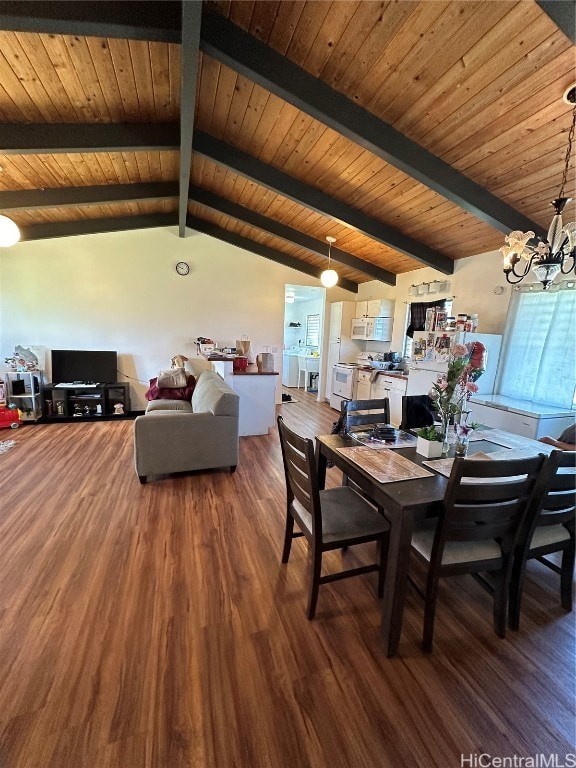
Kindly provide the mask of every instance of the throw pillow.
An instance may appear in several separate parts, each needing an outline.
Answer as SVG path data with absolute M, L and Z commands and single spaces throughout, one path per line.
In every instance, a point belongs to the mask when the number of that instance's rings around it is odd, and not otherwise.
M 166 388 L 159 388 L 157 381 L 157 376 L 149 381 L 150 387 L 145 394 L 145 398 L 149 401 L 160 399 L 177 400 L 190 400 L 195 387 L 196 380 L 194 376 L 189 374 L 186 380 L 186 386 L 177 388 L 172 387 Z
M 184 368 L 175 368 L 159 372 L 157 378 L 157 383 L 160 388 L 176 388 L 185 387 L 187 383 L 186 373 Z

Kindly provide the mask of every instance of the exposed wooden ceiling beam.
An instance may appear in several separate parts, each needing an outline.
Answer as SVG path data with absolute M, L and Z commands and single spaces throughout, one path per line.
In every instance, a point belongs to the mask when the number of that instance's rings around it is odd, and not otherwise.
M 156 214 L 119 217 L 110 217 L 94 219 L 84 219 L 60 222 L 50 222 L 41 224 L 27 225 L 20 228 L 23 241 L 27 241 L 52 238 L 101 233 L 160 227 L 176 226 L 177 220 L 175 213 L 160 213 Z
M 327 244 L 266 216 L 193 185 L 189 189 L 189 198 L 194 201 L 242 222 L 248 224 L 323 257 L 327 257 Z M 332 260 L 361 272 L 366 275 L 391 285 L 396 285 L 396 276 L 392 273 L 333 246 L 331 252 Z
M 178 184 L 174 182 L 149 182 L 145 183 L 114 185 L 103 185 L 79 187 L 53 188 L 33 190 L 7 191 L 0 192 L 0 210 L 38 209 L 86 205 L 95 205 L 124 202 L 136 202 L 146 200 L 159 200 L 178 196 Z
M 449 200 L 502 232 L 518 229 L 524 231 L 532 230 L 545 237 L 545 231 L 529 219 L 435 156 L 372 114 L 293 63 L 219 14 L 204 8 L 201 37 L 201 50 L 258 84 L 427 186 Z
M 300 204 L 332 218 L 374 239 L 395 249 L 424 264 L 447 274 L 452 274 L 454 270 L 454 263 L 449 257 L 405 235 L 398 230 L 372 218 L 315 188 L 311 187 L 280 171 L 203 132 L 195 131 L 193 148 L 195 152 Z
M 239 235 L 189 214 L 187 218 L 187 226 L 191 229 L 201 232 L 248 251 L 303 273 L 319 279 L 323 270 L 315 267 L 274 249 Z M 354 293 L 358 293 L 358 284 L 345 279 L 339 279 L 338 286 Z
M 4 1 L 0 2 L 0 28 L 4 30 L 26 32 L 133 39 L 177 43 L 181 42 L 181 3 L 167 0 L 160 3 L 146 2 L 135 3 L 118 0 L 83 0 L 79 2 L 56 0 L 43 1 L 25 0 L 21 2 L 12 0 Z
M 576 44 L 576 0 L 536 0 L 538 6 L 542 9 L 573 44 Z
M 181 75 L 180 110 L 180 151 L 179 174 L 179 237 L 185 237 L 188 199 L 188 189 L 190 181 L 195 108 L 196 102 L 197 78 L 199 62 L 199 44 L 202 9 L 201 2 L 183 2 L 182 7 Z
M 10 155 L 74 153 L 78 152 L 167 151 L 177 151 L 180 147 L 180 130 L 177 123 L 99 124 L 85 124 L 55 123 L 47 124 L 25 123 L 2 124 L 0 134 L 0 153 Z

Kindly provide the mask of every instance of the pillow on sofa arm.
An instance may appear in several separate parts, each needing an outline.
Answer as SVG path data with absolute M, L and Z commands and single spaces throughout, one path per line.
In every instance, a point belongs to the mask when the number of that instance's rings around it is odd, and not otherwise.
M 185 386 L 179 387 L 160 387 L 158 384 L 158 377 L 149 380 L 150 387 L 145 394 L 145 397 L 148 401 L 160 399 L 185 400 L 190 400 L 195 387 L 196 378 L 190 374 L 185 377 Z
M 157 376 L 157 383 L 159 388 L 174 388 L 185 387 L 187 384 L 187 376 L 184 368 L 180 367 L 162 371 L 159 372 Z

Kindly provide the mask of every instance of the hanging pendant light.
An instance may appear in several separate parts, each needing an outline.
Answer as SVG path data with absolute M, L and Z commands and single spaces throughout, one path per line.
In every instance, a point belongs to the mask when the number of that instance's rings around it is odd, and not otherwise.
M 330 268 L 331 256 L 331 249 L 332 243 L 336 242 L 336 238 L 327 235 L 326 239 L 329 245 L 328 252 L 328 268 L 322 272 L 320 278 L 322 285 L 328 288 L 333 287 L 337 284 L 339 278 L 337 272 Z
M 555 212 L 545 240 L 531 232 L 514 231 L 505 237 L 506 245 L 499 249 L 504 255 L 503 269 L 507 281 L 512 284 L 519 283 L 532 269 L 545 291 L 558 274 L 567 274 L 576 269 L 576 221 L 563 225 L 562 212 L 572 198 L 563 196 L 566 184 L 576 124 L 576 86 L 572 86 L 565 94 L 564 101 L 573 105 L 571 126 L 568 135 L 568 143 L 559 196 L 551 202 Z M 523 271 L 517 270 L 517 266 L 523 257 L 526 261 Z
M 17 243 L 20 239 L 20 231 L 17 225 L 9 218 L 3 215 L 0 215 L 0 247 L 10 247 Z

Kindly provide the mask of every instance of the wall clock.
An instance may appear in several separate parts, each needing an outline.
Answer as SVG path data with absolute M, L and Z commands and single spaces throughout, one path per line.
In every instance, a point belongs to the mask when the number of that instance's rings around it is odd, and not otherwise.
M 189 265 L 185 262 L 181 261 L 176 264 L 176 273 L 183 276 L 189 274 L 190 269 Z

